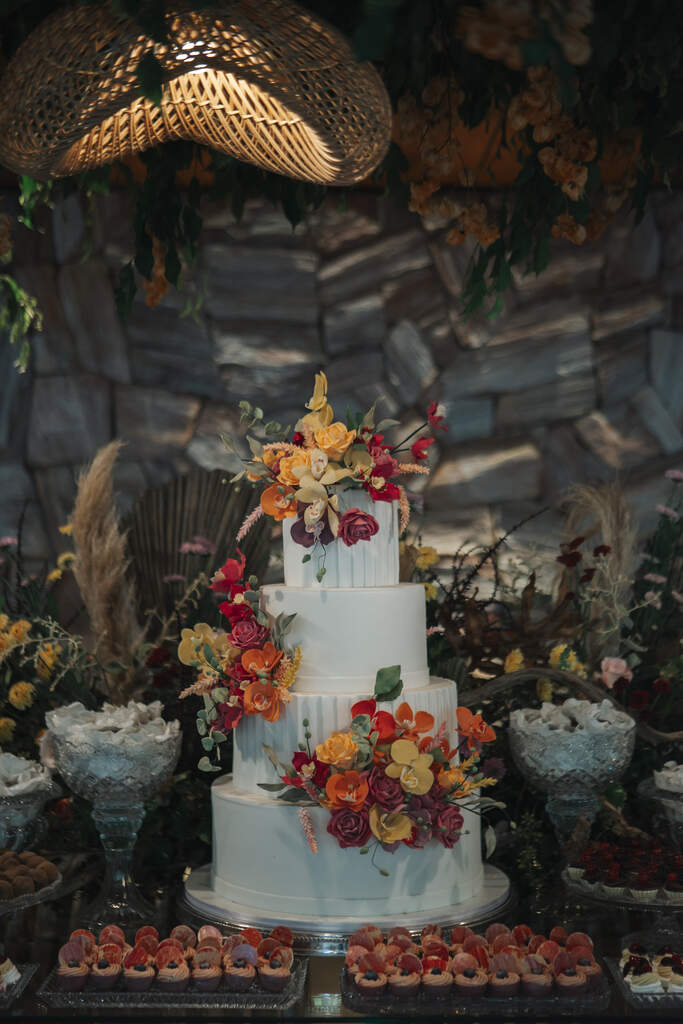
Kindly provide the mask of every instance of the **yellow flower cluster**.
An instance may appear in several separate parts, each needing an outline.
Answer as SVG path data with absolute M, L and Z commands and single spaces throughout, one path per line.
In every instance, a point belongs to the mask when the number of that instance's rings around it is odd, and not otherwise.
M 38 675 L 42 680 L 47 681 L 52 677 L 55 666 L 61 653 L 61 646 L 49 642 L 41 645 L 36 655 L 35 664 L 36 671 Z
M 578 657 L 574 651 L 568 644 L 561 643 L 554 646 L 551 650 L 549 656 L 549 663 L 550 667 L 570 672 L 582 676 L 586 676 L 586 666 Z
M 18 710 L 26 710 L 32 706 L 34 702 L 36 693 L 36 689 L 34 685 L 25 681 L 21 681 L 11 685 L 8 696 L 10 704 Z
M 8 743 L 12 740 L 16 724 L 12 718 L 6 717 L 0 717 L 0 745 Z
M 4 613 L 0 615 L 0 656 L 9 651 L 16 645 L 23 642 L 31 631 L 31 623 L 22 619 L 14 621 L 10 620 L 9 616 Z
M 47 582 L 51 583 L 57 581 L 62 578 L 64 572 L 68 570 L 76 558 L 75 552 L 71 551 L 67 551 L 62 553 L 58 556 L 56 568 L 51 571 L 47 577 Z M 65 528 L 59 530 L 63 532 Z

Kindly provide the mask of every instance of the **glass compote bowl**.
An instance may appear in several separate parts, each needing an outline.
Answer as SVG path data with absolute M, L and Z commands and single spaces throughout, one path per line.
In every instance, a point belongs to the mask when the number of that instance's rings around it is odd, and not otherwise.
M 629 715 L 616 709 L 607 701 L 597 704 L 570 698 L 561 706 L 543 705 L 542 709 L 520 709 L 511 713 L 508 734 L 511 752 L 516 765 L 533 787 L 546 794 L 546 809 L 560 841 L 564 843 L 571 835 L 580 815 L 592 822 L 600 806 L 598 796 L 612 783 L 619 779 L 632 757 L 635 740 L 635 722 Z
M 50 728 L 48 750 L 60 774 L 73 792 L 93 802 L 92 813 L 105 853 L 105 875 L 102 888 L 94 902 L 85 912 L 85 923 L 95 930 L 111 922 L 125 929 L 135 929 L 143 922 L 149 923 L 154 917 L 153 908 L 147 904 L 131 876 L 131 860 L 139 829 L 145 814 L 145 801 L 155 795 L 171 777 L 179 757 L 181 744 L 180 723 L 163 721 L 160 716 L 161 704 L 144 705 L 131 702 L 126 708 L 113 708 L 106 704 L 101 712 L 80 712 L 81 705 L 71 705 L 78 723 L 70 728 L 64 714 L 69 708 L 59 709 L 61 721 L 47 721 Z
M 61 791 L 53 781 L 48 770 L 37 762 L 18 757 L 8 752 L 1 752 L 0 757 L 0 848 L 10 848 L 18 852 L 40 838 L 45 830 L 45 823 L 41 816 L 45 803 L 59 796 Z

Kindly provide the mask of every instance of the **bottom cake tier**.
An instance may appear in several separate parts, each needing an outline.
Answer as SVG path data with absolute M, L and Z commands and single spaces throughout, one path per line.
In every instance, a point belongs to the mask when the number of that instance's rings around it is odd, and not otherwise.
M 269 912 L 305 918 L 395 916 L 442 908 L 470 901 L 480 893 L 484 884 L 479 815 L 463 808 L 465 824 L 461 840 L 450 850 L 434 840 L 423 849 L 412 849 L 401 844 L 394 854 L 379 849 L 373 854 L 360 855 L 358 848 L 342 848 L 326 830 L 330 812 L 320 807 L 310 808 L 319 851 L 312 853 L 299 821 L 297 807 L 266 796 L 237 790 L 228 774 L 216 780 L 212 787 L 213 849 L 211 888 L 218 898 Z M 382 867 L 389 875 L 379 873 Z

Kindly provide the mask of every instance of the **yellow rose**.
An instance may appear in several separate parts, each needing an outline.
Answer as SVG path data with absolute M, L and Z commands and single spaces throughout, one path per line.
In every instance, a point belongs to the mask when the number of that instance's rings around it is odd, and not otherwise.
M 351 733 L 345 733 L 336 730 L 323 743 L 316 746 L 316 756 L 319 761 L 341 769 L 348 769 L 352 766 L 358 747 Z
M 505 674 L 517 671 L 524 667 L 524 655 L 520 648 L 515 648 L 508 653 L 504 662 L 504 670 Z
M 434 600 L 438 597 L 438 590 L 436 584 L 430 582 L 426 582 L 423 584 L 427 601 Z
M 375 803 L 369 813 L 369 822 L 372 832 L 380 842 L 389 844 L 409 838 L 412 832 L 413 825 L 411 819 L 406 815 L 399 812 L 385 812 Z
M 35 687 L 29 682 L 22 681 L 14 684 L 10 687 L 9 694 L 9 701 L 12 706 L 19 710 L 25 710 L 31 707 L 34 702 L 36 691 Z
M 265 448 L 263 456 L 263 461 L 266 466 L 270 467 L 281 457 L 286 454 L 287 449 L 281 448 Z M 259 461 L 257 458 L 255 461 Z
M 12 740 L 14 731 L 16 724 L 12 718 L 6 717 L 0 717 L 0 744 L 8 743 Z
M 31 629 L 31 623 L 26 620 L 18 620 L 12 624 L 9 631 L 11 635 L 15 640 L 20 642 L 27 636 Z
M 439 559 L 438 551 L 434 547 L 428 546 L 421 546 L 418 550 L 417 556 L 415 560 L 416 569 L 424 570 L 429 568 L 437 563 Z
M 281 458 L 279 465 L 278 480 L 283 483 L 290 486 L 298 486 L 301 473 L 296 475 L 294 471 L 298 466 L 302 470 L 308 469 L 310 463 L 310 459 L 308 451 L 302 448 L 298 448 L 292 455 Z
M 356 430 L 348 430 L 343 422 L 338 421 L 314 431 L 314 436 L 317 446 L 331 459 L 339 461 L 355 439 Z
M 433 755 L 425 753 L 420 754 L 417 746 L 414 742 L 400 738 L 392 743 L 390 754 L 393 761 L 384 769 L 389 777 L 398 779 L 404 791 L 414 795 L 423 795 L 431 789 L 434 781 L 434 777 L 430 769 L 433 759 Z

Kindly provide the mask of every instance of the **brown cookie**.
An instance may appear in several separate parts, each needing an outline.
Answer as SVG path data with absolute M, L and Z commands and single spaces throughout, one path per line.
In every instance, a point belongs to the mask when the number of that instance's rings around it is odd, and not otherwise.
M 16 896 L 28 894 L 35 892 L 36 887 L 32 878 L 28 875 L 15 875 L 12 881 L 13 894 Z
M 56 881 L 59 876 L 59 872 L 56 866 L 51 862 L 45 859 L 40 867 L 48 878 L 49 883 Z
M 13 898 L 13 885 L 5 878 L 0 877 L 0 901 L 8 900 Z
M 19 854 L 19 861 L 30 867 L 36 866 L 43 858 L 34 852 L 30 851 L 25 851 Z
M 18 857 L 13 851 L 3 850 L 0 856 L 0 871 L 4 869 L 4 867 L 14 863 L 18 863 Z

